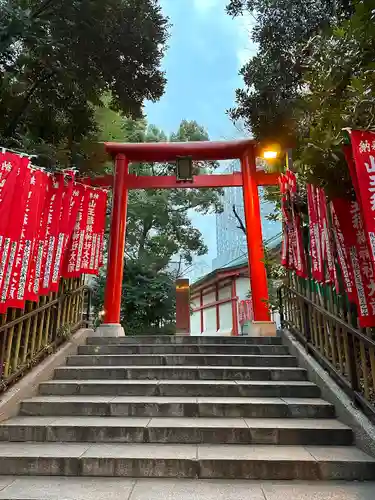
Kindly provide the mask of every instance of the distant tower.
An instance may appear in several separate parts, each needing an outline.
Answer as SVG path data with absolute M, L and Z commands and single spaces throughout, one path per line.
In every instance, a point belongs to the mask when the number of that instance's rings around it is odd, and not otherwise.
M 241 187 L 229 187 L 224 189 L 223 201 L 223 212 L 216 215 L 216 232 L 217 256 L 213 261 L 212 266 L 213 270 L 222 267 L 239 258 L 246 256 L 247 250 L 246 237 L 242 230 L 238 228 L 238 222 L 235 217 L 233 211 L 235 205 L 237 213 L 244 222 L 244 214 L 243 193 Z M 266 220 L 265 216 L 273 210 L 272 204 L 265 202 L 261 202 L 261 209 L 263 225 L 263 235 L 265 240 L 277 234 L 280 230 L 280 224 Z M 239 161 L 234 161 L 223 171 L 226 173 L 232 173 L 236 171 L 240 171 L 240 165 Z

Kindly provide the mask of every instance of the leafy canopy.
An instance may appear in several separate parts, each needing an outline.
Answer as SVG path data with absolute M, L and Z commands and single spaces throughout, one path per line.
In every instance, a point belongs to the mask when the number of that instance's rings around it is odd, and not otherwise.
M 38 153 L 47 165 L 53 164 L 56 159 L 62 164 L 78 164 L 82 153 L 81 141 L 93 139 L 97 130 L 95 115 L 95 108 L 102 105 L 102 95 L 110 95 L 109 106 L 130 116 L 141 117 L 144 99 L 155 101 L 163 94 L 166 80 L 160 66 L 168 34 L 168 21 L 162 14 L 158 0 L 0 0 L 0 140 L 3 145 Z

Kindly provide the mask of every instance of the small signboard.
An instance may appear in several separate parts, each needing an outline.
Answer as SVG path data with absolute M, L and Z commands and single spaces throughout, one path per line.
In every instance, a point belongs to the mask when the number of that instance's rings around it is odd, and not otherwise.
M 244 300 L 240 301 L 238 305 L 239 309 L 239 322 L 242 327 L 246 322 L 255 320 L 254 319 L 253 308 L 252 298 L 251 298 Z

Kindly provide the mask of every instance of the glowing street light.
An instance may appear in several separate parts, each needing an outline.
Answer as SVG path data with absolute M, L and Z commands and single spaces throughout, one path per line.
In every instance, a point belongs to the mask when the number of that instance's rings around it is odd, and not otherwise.
M 262 153 L 263 159 L 268 160 L 273 160 L 277 159 L 280 155 L 281 153 L 281 149 L 280 145 L 276 144 L 269 144 L 267 147 L 263 148 Z
M 266 150 L 264 151 L 263 152 L 263 158 L 267 160 L 269 160 L 276 159 L 278 156 L 278 151 L 272 150 Z

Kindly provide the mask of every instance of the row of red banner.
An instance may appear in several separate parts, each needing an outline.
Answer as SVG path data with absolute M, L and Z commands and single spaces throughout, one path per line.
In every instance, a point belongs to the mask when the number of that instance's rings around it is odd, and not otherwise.
M 26 300 L 37 301 L 39 297 L 58 290 L 60 278 L 78 277 L 83 274 L 96 274 L 103 262 L 103 250 L 107 197 L 105 190 L 90 187 L 75 182 L 73 172 L 51 174 L 32 167 L 29 158 L 3 151 L 0 155 L 0 314 L 10 307 L 23 308 Z
M 282 249 L 282 264 L 304 278 L 309 276 L 319 283 L 329 283 L 339 291 L 336 262 L 340 269 L 344 288 L 350 301 L 357 305 L 360 327 L 375 327 L 375 132 L 351 131 L 351 146 L 345 146 L 345 153 L 356 196 L 356 200 L 334 199 L 327 204 L 325 193 L 321 188 L 310 185 L 307 186 L 307 193 L 309 228 L 309 253 L 311 262 L 310 273 L 308 273 L 306 255 L 302 243 L 302 227 L 300 217 L 296 212 L 294 201 L 296 190 L 296 180 L 293 172 L 288 172 L 280 177 L 284 234 Z

